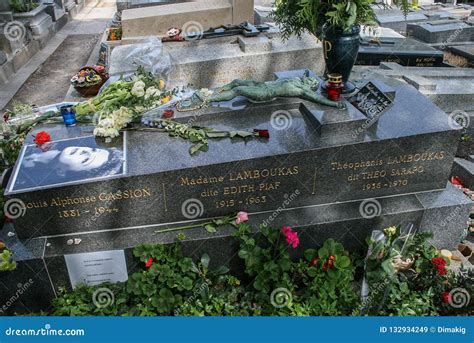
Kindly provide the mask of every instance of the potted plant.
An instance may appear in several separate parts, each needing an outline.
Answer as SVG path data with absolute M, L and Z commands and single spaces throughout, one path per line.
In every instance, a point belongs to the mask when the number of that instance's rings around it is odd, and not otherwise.
M 284 40 L 294 33 L 299 36 L 305 31 L 310 32 L 323 41 L 323 48 L 327 74 L 336 73 L 342 75 L 345 93 L 353 91 L 354 87 L 348 80 L 353 66 L 356 60 L 359 47 L 359 40 L 360 24 L 375 25 L 375 15 L 372 6 L 378 3 L 374 0 L 276 0 L 272 16 L 280 27 Z M 408 12 L 410 6 L 407 0 L 394 0 L 395 4 L 401 6 L 404 13 Z

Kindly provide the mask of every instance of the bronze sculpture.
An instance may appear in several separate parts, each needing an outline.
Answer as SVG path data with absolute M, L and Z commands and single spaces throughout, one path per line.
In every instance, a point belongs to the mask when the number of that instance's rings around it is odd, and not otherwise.
M 319 83 L 317 79 L 306 75 L 301 77 L 279 79 L 275 81 L 261 82 L 250 80 L 235 80 L 224 86 L 211 91 L 210 95 L 200 91 L 195 92 L 192 96 L 179 102 L 177 107 L 178 111 L 190 111 L 204 107 L 213 102 L 229 101 L 239 96 L 243 96 L 254 102 L 268 102 L 280 97 L 298 97 L 316 103 L 341 109 L 346 107 L 344 102 L 338 102 L 332 101 L 316 93 Z

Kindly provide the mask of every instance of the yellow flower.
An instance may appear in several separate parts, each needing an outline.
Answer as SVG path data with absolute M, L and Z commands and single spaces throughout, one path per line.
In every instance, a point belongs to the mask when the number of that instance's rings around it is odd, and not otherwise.
M 162 79 L 160 79 L 159 84 L 159 89 L 162 90 L 165 88 L 165 81 Z
M 392 227 L 389 227 L 385 229 L 384 230 L 385 235 L 387 236 L 391 236 L 395 235 L 397 228 L 394 226 L 390 226 Z
M 161 98 L 162 102 L 162 103 L 166 103 L 170 101 L 171 99 L 172 98 L 168 95 L 169 96 L 165 96 Z

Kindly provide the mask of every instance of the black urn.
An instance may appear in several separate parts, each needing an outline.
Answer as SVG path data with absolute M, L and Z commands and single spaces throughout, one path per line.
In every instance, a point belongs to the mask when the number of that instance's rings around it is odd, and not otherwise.
M 356 25 L 352 26 L 350 30 L 344 31 L 340 28 L 334 28 L 328 25 L 324 25 L 322 29 L 323 49 L 326 66 L 326 74 L 341 74 L 344 85 L 343 93 L 351 93 L 356 87 L 348 80 L 354 64 L 357 58 L 360 42 L 359 38 L 360 26 Z

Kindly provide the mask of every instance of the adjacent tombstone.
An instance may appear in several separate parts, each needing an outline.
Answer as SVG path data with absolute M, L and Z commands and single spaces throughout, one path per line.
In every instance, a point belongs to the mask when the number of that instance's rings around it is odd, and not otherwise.
M 466 22 L 455 20 L 437 20 L 424 23 L 408 24 L 407 27 L 407 35 L 409 36 L 427 43 L 443 43 L 446 45 L 455 42 L 470 42 L 474 40 L 474 25 Z
M 474 191 L 474 154 L 465 159 L 463 158 L 456 158 L 454 162 L 451 174 L 454 177 L 459 177 L 461 180 L 464 186 Z
M 402 11 L 398 9 L 392 10 L 376 10 L 377 21 L 380 26 L 390 28 L 398 32 L 405 33 L 407 30 L 407 24 L 426 22 L 426 21 L 442 19 L 454 19 L 456 18 L 453 14 L 446 11 L 410 11 L 405 18 L 405 16 Z
M 180 42 L 163 43 L 164 52 L 170 55 L 174 63 L 170 76 L 170 80 L 173 85 L 185 85 L 189 83 L 196 87 L 203 88 L 213 87 L 225 84 L 235 79 L 248 79 L 252 78 L 261 81 L 271 79 L 275 72 L 296 68 L 303 69 L 309 67 L 319 73 L 324 72 L 324 64 L 321 45 L 314 36 L 305 34 L 301 39 L 293 37 L 284 43 L 278 35 L 264 34 L 257 37 L 232 36 L 220 38 Z M 124 45 L 112 49 L 109 71 L 111 75 L 118 75 L 136 70 L 136 65 L 126 59 L 131 51 L 136 49 L 140 45 Z
M 255 20 L 255 24 L 261 24 L 273 21 L 270 16 L 271 13 L 273 9 L 272 7 L 256 6 L 255 7 L 254 12 Z
M 413 39 L 397 38 L 388 39 L 386 38 L 381 38 L 374 41 L 365 39 L 361 41 L 356 63 L 358 65 L 378 65 L 382 62 L 394 62 L 404 66 L 434 67 L 439 66 L 444 66 L 444 56 L 443 52 L 435 49 L 426 44 Z
M 46 13 L 51 16 L 53 22 L 62 24 L 64 25 L 67 21 L 66 12 L 62 3 L 58 3 L 57 1 L 53 0 L 43 0 L 43 2 L 42 2 L 46 7 Z M 63 25 L 59 25 L 58 30 Z
M 469 67 L 474 67 L 474 47 L 471 43 L 471 45 L 457 46 L 449 46 L 448 49 L 453 53 L 463 57 L 467 59 L 469 64 Z
M 241 0 L 203 0 L 196 2 L 171 4 L 167 5 L 142 8 L 129 9 L 122 11 L 122 18 L 123 38 L 146 36 L 165 36 L 169 28 L 174 27 L 182 28 L 187 33 L 204 31 L 211 27 L 215 27 L 227 24 L 239 24 L 244 21 L 253 22 L 253 1 Z
M 152 6 L 157 6 L 176 3 L 185 2 L 190 2 L 194 0 L 117 0 L 116 4 L 118 12 L 119 11 L 120 12 L 126 9 L 135 8 L 147 7 Z
M 413 23 L 422 22 L 428 20 L 426 16 L 420 12 L 412 12 L 408 13 L 406 17 L 404 15 L 401 11 L 397 10 L 391 11 L 381 11 L 377 13 L 377 21 L 380 26 L 390 28 L 398 32 L 406 32 L 407 23 Z
M 469 68 L 435 67 L 405 67 L 393 62 L 382 62 L 378 68 L 359 66 L 354 66 L 354 73 L 359 74 L 370 75 L 375 78 L 388 77 L 398 80 L 403 83 L 408 83 L 417 89 L 444 111 L 450 114 L 456 111 L 474 112 L 474 89 L 472 86 L 474 83 L 474 70 Z
M 73 0 L 66 0 L 64 6 L 65 9 L 68 14 L 71 18 L 75 18 L 77 16 L 78 12 L 78 7 L 75 1 Z
M 40 5 L 31 11 L 23 13 L 14 13 L 13 16 L 14 20 L 18 21 L 29 27 L 31 29 L 33 36 L 41 37 L 48 34 L 53 25 L 52 18 L 46 12 L 46 5 Z

